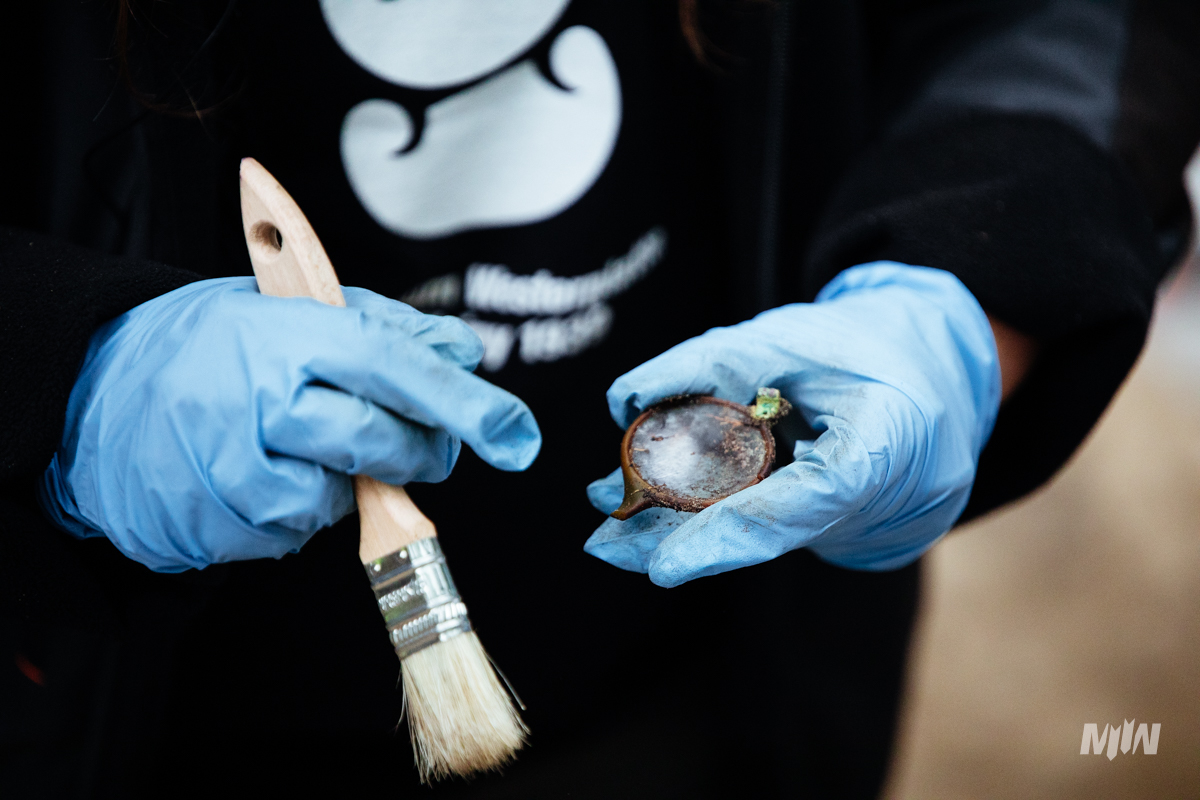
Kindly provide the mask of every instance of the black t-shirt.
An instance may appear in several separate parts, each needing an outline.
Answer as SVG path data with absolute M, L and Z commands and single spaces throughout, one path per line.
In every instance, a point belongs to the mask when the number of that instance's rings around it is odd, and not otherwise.
M 874 797 L 884 777 L 917 587 L 915 568 L 872 574 L 831 568 L 804 551 L 666 591 L 584 555 L 580 546 L 603 517 L 587 504 L 585 485 L 616 467 L 620 433 L 608 417 L 603 393 L 614 378 L 683 339 L 778 303 L 809 298 L 841 268 L 880 258 L 951 270 L 996 315 L 1041 340 L 1039 363 L 1003 410 L 981 462 L 967 516 L 996 507 L 1044 482 L 1085 436 L 1135 359 L 1164 268 L 1150 226 L 1178 227 L 1178 173 L 1197 137 L 1194 4 L 1165 0 L 1130 5 L 1074 4 L 1090 23 L 1046 26 L 1048 3 L 699 2 L 700 34 L 714 41 L 705 64 L 688 51 L 676 2 L 528 0 L 467 6 L 453 0 L 200 0 L 137 5 L 127 85 L 178 109 L 218 104 L 200 120 L 142 107 L 123 89 L 106 5 L 46 2 L 13 8 L 9 41 L 44 31 L 43 73 L 12 96 L 25 117 L 3 189 L 3 219 L 50 235 L 0 230 L 4 361 L 0 406 L 8 425 L 0 449 L 0 585 L 16 651 L 45 671 L 44 687 L 19 674 L 11 714 L 30 785 L 128 796 L 130 784 L 176 793 L 253 769 L 262 788 L 417 789 L 399 719 L 398 666 L 357 558 L 357 518 L 320 532 L 295 556 L 156 576 L 100 540 L 74 541 L 39 517 L 32 487 L 60 438 L 66 400 L 90 333 L 104 320 L 201 275 L 248 274 L 237 204 L 237 159 L 256 156 L 301 204 L 345 282 L 471 321 L 489 348 L 480 374 L 524 398 L 540 421 L 545 447 L 529 472 L 499 473 L 466 451 L 447 482 L 408 488 L 435 524 L 479 635 L 528 704 L 533 744 L 506 776 L 465 787 L 477 796 L 793 796 L 802 786 L 821 796 Z M 1070 78 L 1075 51 L 1111 65 L 1102 88 Z M 1092 31 L 1126 31 L 1121 58 Z M 1099 124 L 1080 128 L 1070 109 L 1101 110 Z M 928 89 L 947 73 L 959 105 Z

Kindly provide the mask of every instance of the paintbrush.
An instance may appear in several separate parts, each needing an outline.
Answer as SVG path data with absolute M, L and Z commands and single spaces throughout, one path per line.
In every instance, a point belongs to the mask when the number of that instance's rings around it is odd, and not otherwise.
M 511 760 L 529 733 L 474 632 L 442 554 L 433 523 L 421 513 L 403 489 L 358 474 L 353 481 L 361 522 L 360 555 L 401 665 L 405 701 L 414 756 L 422 782 L 493 769 Z M 243 228 L 260 292 L 282 297 L 307 296 L 338 307 L 345 305 L 337 276 L 317 236 L 294 200 L 259 162 L 247 157 L 240 164 Z

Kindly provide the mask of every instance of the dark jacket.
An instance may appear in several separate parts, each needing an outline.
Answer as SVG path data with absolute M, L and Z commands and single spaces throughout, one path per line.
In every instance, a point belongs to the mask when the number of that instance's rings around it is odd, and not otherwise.
M 704 65 L 685 46 L 673 4 L 574 3 L 556 27 L 585 23 L 604 34 L 623 73 L 625 122 L 610 169 L 578 206 L 516 244 L 502 234 L 464 234 L 440 249 L 370 229 L 340 174 L 303 151 L 337 135 L 339 93 L 428 103 L 360 73 L 324 34 L 316 4 L 210 0 L 147 9 L 135 24 L 127 71 L 114 59 L 108 7 L 57 0 L 15 8 L 1 34 L 13 88 L 0 222 L 0 371 L 0 613 L 6 662 L 0 722 L 4 780 L 52 796 L 127 795 L 189 772 L 220 785 L 239 766 L 253 765 L 263 785 L 408 786 L 394 667 L 354 555 L 353 518 L 319 535 L 297 557 L 155 576 L 100 541 L 75 542 L 40 515 L 32 488 L 59 443 L 68 394 L 92 330 L 135 305 L 201 277 L 249 273 L 237 205 L 237 159 L 254 154 L 276 173 L 312 218 L 344 280 L 418 302 L 423 281 L 482 257 L 555 263 L 570 246 L 620 252 L 580 221 L 610 197 L 666 221 L 673 261 L 616 309 L 618 327 L 606 343 L 554 373 L 553 385 L 578 387 L 595 422 L 548 446 L 529 476 L 492 476 L 467 456 L 450 482 L 414 492 L 439 525 L 467 599 L 500 597 L 520 611 L 520 625 L 473 605 L 475 624 L 530 702 L 535 745 L 507 778 L 458 787 L 469 796 L 702 796 L 731 786 L 790 797 L 800 785 L 842 796 L 872 796 L 884 775 L 917 588 L 916 567 L 880 576 L 836 570 L 803 553 L 667 593 L 579 554 L 589 521 L 582 485 L 607 472 L 619 433 L 602 426 L 605 383 L 676 340 L 785 302 L 809 299 L 842 268 L 883 258 L 955 272 L 991 314 L 1040 341 L 1040 357 L 1024 384 L 1002 409 L 963 518 L 975 517 L 1039 487 L 1064 463 L 1094 424 L 1140 353 L 1158 284 L 1183 246 L 1190 221 L 1180 175 L 1200 136 L 1200 7 L 1185 1 L 868 2 L 700 3 L 700 27 L 712 43 Z M 529 401 L 546 431 L 564 429 L 545 395 L 549 374 L 516 361 L 493 378 Z M 537 511 L 486 517 L 491 530 L 456 557 L 453 533 L 481 525 L 481 509 L 505 509 L 530 492 L 528 480 L 551 488 Z M 564 528 L 562 538 L 505 561 L 533 518 Z M 658 327 L 634 330 L 630 321 L 670 306 Z M 401 261 L 412 274 L 383 275 L 372 263 Z M 430 310 L 475 313 L 464 301 Z M 655 189 L 627 191 L 652 173 Z M 471 504 L 451 492 L 475 485 Z

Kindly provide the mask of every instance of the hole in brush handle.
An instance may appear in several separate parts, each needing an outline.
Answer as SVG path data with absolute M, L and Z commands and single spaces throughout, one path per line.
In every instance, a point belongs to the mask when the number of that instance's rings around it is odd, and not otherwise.
M 318 238 L 300 208 L 274 177 L 253 158 L 245 158 L 241 164 L 240 183 L 243 226 L 248 250 L 260 290 L 264 294 L 284 297 L 307 296 L 332 305 L 345 306 L 344 298 L 335 272 Z
M 272 222 L 264 220 L 256 223 L 251 228 L 251 234 L 248 240 L 251 246 L 256 248 L 261 255 L 269 258 L 277 256 L 283 249 L 284 243 L 283 235 Z

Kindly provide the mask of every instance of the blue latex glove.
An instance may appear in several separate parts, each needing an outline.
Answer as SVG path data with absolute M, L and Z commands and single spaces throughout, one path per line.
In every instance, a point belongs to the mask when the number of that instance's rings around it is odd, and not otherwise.
M 612 418 L 624 429 L 647 407 L 667 397 L 687 393 L 708 394 L 742 403 L 752 402 L 758 387 L 777 387 L 820 436 L 795 445 L 793 462 L 764 480 L 694 515 L 661 509 L 645 511 L 624 522 L 607 519 L 585 544 L 585 551 L 627 571 L 648 572 L 653 583 L 668 586 L 769 560 L 803 546 L 830 562 L 852 568 L 886 571 L 914 561 L 953 525 L 967 503 L 979 455 L 991 431 L 999 407 L 1001 383 L 995 342 L 986 315 L 970 292 L 948 272 L 879 261 L 846 270 L 825 287 L 814 303 L 782 306 L 734 327 L 714 329 L 679 345 L 619 378 L 607 393 Z M 589 498 L 598 509 L 609 514 L 619 505 L 623 490 L 620 470 L 588 487 Z
M 393 484 L 445 479 L 455 462 L 463 440 L 492 465 L 509 471 L 527 468 L 540 448 L 541 436 L 530 410 L 516 397 L 470 374 L 484 352 L 479 338 L 460 319 L 425 315 L 403 304 L 362 289 L 345 288 L 346 309 L 308 299 L 261 296 L 252 277 L 196 282 L 143 304 L 101 327 L 94 335 L 70 398 L 62 444 L 43 477 L 40 500 L 57 525 L 80 537 L 106 535 L 123 553 L 157 571 L 176 572 L 226 561 L 281 556 L 298 550 L 315 532 L 354 510 L 351 474 L 363 473 Z

